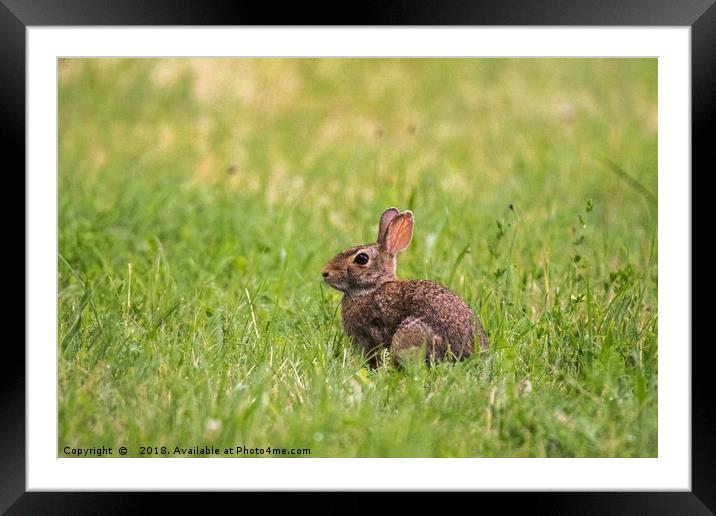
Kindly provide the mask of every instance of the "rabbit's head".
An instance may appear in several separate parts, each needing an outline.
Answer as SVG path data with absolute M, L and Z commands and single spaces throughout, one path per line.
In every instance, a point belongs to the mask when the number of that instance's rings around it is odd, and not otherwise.
M 407 248 L 412 238 L 414 221 L 412 211 L 399 212 L 396 208 L 389 208 L 382 214 L 379 224 L 378 238 L 376 243 L 351 247 L 338 254 L 324 266 L 322 273 L 324 281 L 329 285 L 351 297 L 370 292 L 383 283 L 395 280 L 396 262 L 395 258 L 397 254 Z

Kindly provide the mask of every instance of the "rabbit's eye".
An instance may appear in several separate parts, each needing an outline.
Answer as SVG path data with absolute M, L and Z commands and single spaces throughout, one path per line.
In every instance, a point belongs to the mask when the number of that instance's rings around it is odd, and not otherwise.
M 355 257 L 354 262 L 360 265 L 364 265 L 368 263 L 369 259 L 368 255 L 365 253 L 360 253 Z

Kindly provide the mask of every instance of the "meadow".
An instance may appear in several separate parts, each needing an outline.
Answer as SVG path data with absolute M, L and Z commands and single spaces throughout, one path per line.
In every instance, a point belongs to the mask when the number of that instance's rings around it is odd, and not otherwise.
M 58 192 L 58 455 L 64 447 L 127 446 L 130 458 L 140 456 L 140 446 L 308 448 L 312 457 L 657 457 L 657 63 L 655 59 L 239 59 L 63 59 L 58 66 L 59 151 Z M 388 206 L 414 210 L 415 238 L 398 260 L 398 277 L 432 279 L 456 291 L 480 315 L 491 341 L 489 353 L 459 363 L 370 369 L 341 331 L 339 306 L 341 295 L 321 282 L 322 264 L 347 246 L 375 241 L 378 216 Z

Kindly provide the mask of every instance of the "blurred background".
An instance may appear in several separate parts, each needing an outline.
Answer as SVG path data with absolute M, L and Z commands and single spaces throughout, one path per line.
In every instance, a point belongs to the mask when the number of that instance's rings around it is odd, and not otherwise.
M 345 242 L 372 238 L 375 214 L 387 205 L 411 205 L 421 223 L 425 214 L 468 206 L 484 214 L 501 214 L 510 202 L 541 224 L 590 198 L 596 202 L 601 223 L 610 228 L 630 224 L 630 231 L 650 231 L 653 220 L 638 193 L 617 171 L 623 170 L 656 196 L 656 60 L 549 59 L 96 59 L 59 61 L 61 188 L 93 188 L 89 201 L 101 205 L 116 202 L 118 184 L 141 180 L 146 186 L 169 181 L 178 187 L 199 189 L 210 200 L 213 195 L 231 195 L 243 209 L 269 210 L 280 204 L 293 221 L 288 205 L 300 209 L 301 226 L 323 234 L 337 228 Z M 157 191 L 152 202 L 172 202 Z

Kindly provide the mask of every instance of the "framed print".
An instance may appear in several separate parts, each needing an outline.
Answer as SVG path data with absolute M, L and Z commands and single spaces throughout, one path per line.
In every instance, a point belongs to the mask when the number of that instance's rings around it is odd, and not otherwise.
M 384 9 L 370 19 L 314 21 L 258 10 L 221 7 L 198 14 L 195 6 L 23 5 L 5 1 L 2 12 L 5 143 L 26 167 L 26 350 L 4 380 L 3 509 L 15 514 L 60 511 L 122 512 L 151 496 L 136 491 L 466 491 L 485 498 L 492 491 L 520 491 L 525 504 L 553 513 L 710 513 L 716 505 L 705 350 L 691 337 L 691 169 L 708 159 L 707 129 L 713 124 L 716 8 L 709 1 L 657 7 L 640 2 L 611 5 L 488 6 Z

